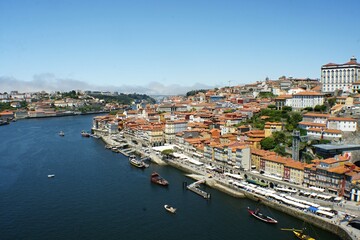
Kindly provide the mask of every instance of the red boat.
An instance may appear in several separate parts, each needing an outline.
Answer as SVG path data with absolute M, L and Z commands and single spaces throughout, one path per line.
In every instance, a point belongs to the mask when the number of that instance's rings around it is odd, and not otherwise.
M 168 181 L 161 177 L 157 172 L 153 172 L 151 175 L 151 182 L 164 186 L 167 186 L 169 184 Z
M 248 207 L 248 211 L 251 215 L 260 220 L 268 223 L 276 224 L 277 222 L 278 221 L 274 219 L 261 213 L 259 210 L 260 209 L 252 210 Z

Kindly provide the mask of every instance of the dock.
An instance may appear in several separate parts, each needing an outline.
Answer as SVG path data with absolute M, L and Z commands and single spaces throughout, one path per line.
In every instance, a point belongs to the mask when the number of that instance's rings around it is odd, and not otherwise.
M 129 155 L 135 152 L 135 150 L 131 149 L 122 149 L 120 150 L 119 151 L 119 152 L 126 156 L 131 156 Z
M 210 199 L 211 195 L 208 193 L 200 189 L 199 190 L 199 186 L 201 183 L 205 183 L 205 179 L 202 179 L 187 186 L 187 189 L 190 190 L 206 199 Z

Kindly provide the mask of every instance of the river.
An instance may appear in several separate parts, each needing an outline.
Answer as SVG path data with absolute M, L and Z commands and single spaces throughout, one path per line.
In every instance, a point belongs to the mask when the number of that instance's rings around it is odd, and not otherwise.
M 258 204 L 247 199 L 237 199 L 213 189 L 205 188 L 211 195 L 212 199 L 207 201 L 194 193 L 183 188 L 183 182 L 193 182 L 180 171 L 171 167 L 151 164 L 149 168 L 143 170 L 132 167 L 125 156 L 105 149 L 103 142 L 99 139 L 81 137 L 80 132 L 91 128 L 93 115 L 21 120 L 0 128 L 0 239 L 32 239 L 36 240 L 49 239 L 86 239 L 167 240 L 188 239 L 192 240 L 249 239 L 253 240 L 270 239 L 296 239 L 291 232 L 279 230 L 283 228 L 300 228 L 304 225 L 300 220 L 263 206 L 261 210 L 280 221 L 275 225 L 266 224 L 250 216 L 246 210 L 248 206 L 255 208 Z M 315 239 L 337 240 L 341 238 L 307 224 L 307 230 Z M 171 184 L 167 188 L 149 183 L 152 171 L 158 171 Z M 165 211 L 163 204 L 170 204 L 178 209 L 176 214 L 171 214 Z M 64 138 L 58 135 L 61 129 L 65 134 Z M 47 174 L 55 174 L 55 178 L 48 178 Z

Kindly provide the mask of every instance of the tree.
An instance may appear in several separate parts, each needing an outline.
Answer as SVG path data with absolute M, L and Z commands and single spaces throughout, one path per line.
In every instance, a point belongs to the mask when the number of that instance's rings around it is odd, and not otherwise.
M 274 153 L 275 152 L 282 156 L 287 156 L 288 154 L 286 152 L 285 147 L 281 145 L 277 145 L 274 149 Z
M 327 101 L 330 107 L 330 108 L 334 106 L 336 102 L 336 98 L 328 98 L 328 100 Z
M 274 148 L 275 148 L 276 144 L 276 143 L 272 137 L 267 137 L 260 141 L 260 146 L 261 144 L 262 149 L 266 150 L 270 150 Z
M 274 132 L 272 138 L 273 136 L 274 140 L 277 144 L 284 143 L 286 142 L 286 137 L 285 133 L 281 131 L 276 131 L 278 132 Z
M 292 111 L 292 107 L 290 106 L 286 106 L 282 107 L 282 110 L 287 112 L 291 112 Z
M 324 105 L 317 105 L 314 107 L 314 111 L 318 112 L 322 112 L 326 111 L 326 106 Z
M 295 129 L 297 127 L 298 123 L 302 121 L 302 115 L 300 113 L 296 112 L 295 112 L 291 114 L 289 119 L 288 120 L 288 124 L 292 126 L 292 129 L 291 130 Z
M 162 151 L 161 154 L 163 156 L 166 158 L 167 158 L 173 154 L 174 150 L 170 149 L 166 149 Z
M 271 104 L 267 106 L 269 107 L 267 108 L 274 109 L 272 110 L 276 109 L 276 105 Z
M 304 110 L 309 111 L 313 111 L 313 108 L 311 107 L 307 107 L 305 108 L 304 109 Z

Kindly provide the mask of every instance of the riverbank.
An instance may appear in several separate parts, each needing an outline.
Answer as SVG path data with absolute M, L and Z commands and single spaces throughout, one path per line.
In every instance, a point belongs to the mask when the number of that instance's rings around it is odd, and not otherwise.
M 185 161 L 181 161 L 174 159 L 163 161 L 155 152 L 151 150 L 150 153 L 144 153 L 137 149 L 138 153 L 144 154 L 150 157 L 151 161 L 160 165 L 168 165 L 178 169 L 186 173 L 185 175 L 195 180 L 200 180 L 205 179 L 205 184 L 210 187 L 216 189 L 236 198 L 248 198 L 255 201 L 261 200 L 262 203 L 272 208 L 302 220 L 337 235 L 345 240 L 357 240 L 360 235 L 360 231 L 359 230 L 346 225 L 346 223 L 341 221 L 340 217 L 337 216 L 332 219 L 325 218 L 306 211 L 306 212 L 273 200 L 257 194 L 253 192 L 249 192 L 243 189 L 237 188 L 230 184 L 229 185 L 228 179 L 221 174 L 213 173 L 210 176 L 205 169 Z M 114 146 L 118 143 L 108 136 L 103 136 L 102 138 L 105 143 Z M 132 147 L 136 149 L 136 146 L 130 146 Z
M 226 181 L 219 179 L 215 179 L 213 175 L 210 179 L 207 174 L 201 171 L 200 172 L 200 168 L 196 169 L 196 167 L 190 167 L 190 165 L 183 164 L 172 161 L 168 161 L 169 165 L 183 171 L 189 173 L 185 175 L 195 180 L 205 179 L 205 184 L 213 188 L 235 197 L 239 198 L 243 198 L 245 197 L 254 201 L 261 201 L 265 205 L 277 210 L 285 213 L 301 220 L 307 222 L 332 233 L 337 235 L 345 240 L 358 240 L 360 236 L 360 232 L 359 230 L 347 225 L 338 215 L 332 219 L 324 218 L 307 211 L 305 212 L 300 210 L 283 204 L 255 193 L 246 191 L 242 189 L 236 189 L 226 186 Z

